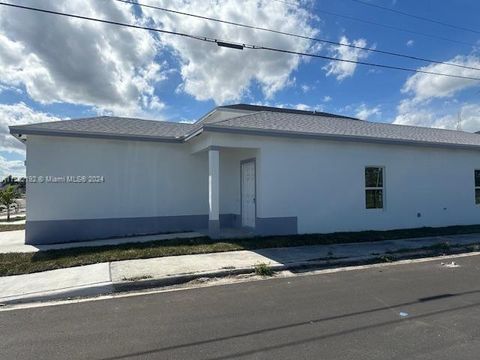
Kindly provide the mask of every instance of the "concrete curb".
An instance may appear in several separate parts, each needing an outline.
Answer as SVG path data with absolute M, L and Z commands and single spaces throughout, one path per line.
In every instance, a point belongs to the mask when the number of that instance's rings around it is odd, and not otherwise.
M 251 265 L 246 267 L 178 275 L 159 278 L 135 280 L 127 280 L 115 282 L 111 281 L 96 284 L 92 286 L 86 286 L 78 287 L 66 290 L 54 291 L 37 295 L 18 296 L 7 298 L 0 300 L 1 305 L 5 305 L 66 299 L 84 297 L 92 297 L 116 293 L 179 285 L 201 278 L 218 278 L 243 274 L 250 274 L 255 272 L 255 266 Z M 442 255 L 452 255 L 471 252 L 464 249 L 452 249 L 447 253 L 443 253 L 436 251 L 415 251 L 398 254 L 386 254 L 352 257 L 345 259 L 339 259 L 295 262 L 268 266 L 275 271 L 286 271 L 284 270 L 296 271 L 300 274 L 304 272 L 315 270 L 319 270 L 380 263 L 393 262 L 409 259 L 415 259 L 427 257 L 442 257 Z
M 160 278 L 147 279 L 141 280 L 129 281 L 127 280 L 113 283 L 113 288 L 115 292 L 122 292 L 152 288 L 159 287 L 163 287 L 183 284 L 200 278 L 207 278 L 224 277 L 234 275 L 253 273 L 255 269 L 252 267 L 243 268 L 205 272 L 201 272 L 190 274 L 185 274 Z
M 236 275 L 255 273 L 255 266 L 248 266 L 248 267 L 225 270 L 212 271 L 208 272 L 200 272 L 192 274 L 187 274 L 175 276 L 171 276 L 162 278 L 138 280 L 132 281 L 124 281 L 113 283 L 114 292 L 122 292 L 160 287 L 179 285 L 201 278 L 218 278 Z M 294 263 L 286 265 L 275 265 L 267 266 L 272 270 L 277 271 L 290 270 L 302 268 L 307 268 L 320 267 L 312 263 L 300 262 L 302 263 Z
M 300 273 L 310 271 L 314 269 L 319 270 L 341 267 L 353 266 L 393 262 L 410 259 L 412 260 L 427 257 L 441 257 L 445 255 L 452 255 L 472 252 L 459 249 L 453 249 L 446 254 L 435 251 L 414 251 L 398 255 L 392 254 L 383 254 L 372 256 L 363 256 L 353 257 L 346 259 L 338 260 L 305 261 L 286 264 L 274 265 L 268 267 L 275 271 L 284 271 L 288 270 Z M 114 292 L 124 292 L 138 290 L 143 290 L 151 288 L 179 285 L 201 278 L 212 278 L 254 273 L 255 269 L 254 265 L 246 267 L 233 269 L 204 272 L 200 272 L 192 274 L 185 274 L 160 278 L 148 279 L 129 281 L 122 281 L 113 283 Z M 392 260 L 387 261 L 380 258 L 387 257 Z
M 153 288 L 180 285 L 201 278 L 218 278 L 236 275 L 247 274 L 251 274 L 255 272 L 255 266 L 240 268 L 207 272 L 201 272 L 193 274 L 189 274 L 153 279 L 149 279 L 130 281 L 124 281 L 113 283 L 114 292 L 123 292 Z M 314 269 L 323 269 L 356 265 L 362 265 L 370 263 L 377 263 L 381 261 L 373 261 L 369 262 L 369 260 L 375 260 L 379 257 L 359 257 L 352 259 L 341 261 L 324 261 L 314 262 L 310 261 L 279 265 L 269 265 L 268 267 L 274 271 L 297 270 L 302 270 L 306 271 Z
M 93 286 L 87 286 L 72 288 L 74 289 L 52 291 L 47 293 L 43 293 L 38 295 L 16 296 L 11 296 L 0 300 L 0 305 L 7 305 L 27 303 L 51 301 L 54 300 L 63 300 L 82 297 L 92 297 L 102 295 L 110 294 L 114 292 L 113 283 L 109 282 L 107 283 L 96 284 Z

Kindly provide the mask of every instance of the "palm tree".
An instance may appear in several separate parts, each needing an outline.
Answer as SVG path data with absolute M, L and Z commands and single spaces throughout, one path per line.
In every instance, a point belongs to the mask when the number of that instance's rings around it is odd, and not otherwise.
M 6 206 L 7 212 L 7 221 L 10 221 L 10 206 L 15 203 L 15 201 L 19 196 L 19 194 L 16 188 L 17 187 L 11 186 L 13 185 L 9 185 L 4 188 L 0 190 L 0 204 Z

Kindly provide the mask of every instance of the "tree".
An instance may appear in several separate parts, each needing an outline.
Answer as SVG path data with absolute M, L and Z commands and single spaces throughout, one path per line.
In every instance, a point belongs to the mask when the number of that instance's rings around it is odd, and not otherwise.
M 9 175 L 3 179 L 2 182 L 3 185 L 13 184 L 14 182 L 14 180 L 12 176 L 13 175 Z
M 19 194 L 16 188 L 17 187 L 11 186 L 13 185 L 9 185 L 4 188 L 0 190 L 0 204 L 6 206 L 7 212 L 7 221 L 10 221 L 10 206 L 15 203 L 15 201 L 19 196 Z

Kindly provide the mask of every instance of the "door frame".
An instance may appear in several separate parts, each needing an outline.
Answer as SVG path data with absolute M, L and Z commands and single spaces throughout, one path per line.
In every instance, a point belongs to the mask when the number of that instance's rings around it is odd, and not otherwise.
M 243 179 L 243 165 L 247 163 L 253 163 L 254 171 L 255 174 L 254 179 L 254 196 L 255 214 L 254 212 L 255 220 L 255 224 L 253 228 L 253 230 L 256 226 L 257 210 L 257 177 L 256 162 L 256 158 L 254 157 L 255 158 L 250 158 L 243 160 L 240 161 L 240 227 L 248 228 L 252 228 L 247 226 L 243 226 L 243 185 L 242 187 Z

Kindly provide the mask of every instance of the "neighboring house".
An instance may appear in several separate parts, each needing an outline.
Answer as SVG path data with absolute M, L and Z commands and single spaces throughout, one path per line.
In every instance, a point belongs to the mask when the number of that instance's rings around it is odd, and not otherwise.
M 27 199 L 26 243 L 38 244 L 186 230 L 208 229 L 214 237 L 222 227 L 247 227 L 259 235 L 371 230 L 474 224 L 480 224 L 480 135 L 466 132 L 368 122 L 339 115 L 238 104 L 218 107 L 193 124 L 110 117 L 99 117 L 10 127 L 10 133 L 27 144 Z
M 3 188 L 10 185 L 16 187 L 17 191 L 23 196 L 25 194 L 26 190 L 26 180 L 24 177 L 20 178 L 14 177 L 11 175 L 9 175 L 3 179 L 0 184 L 0 188 Z

